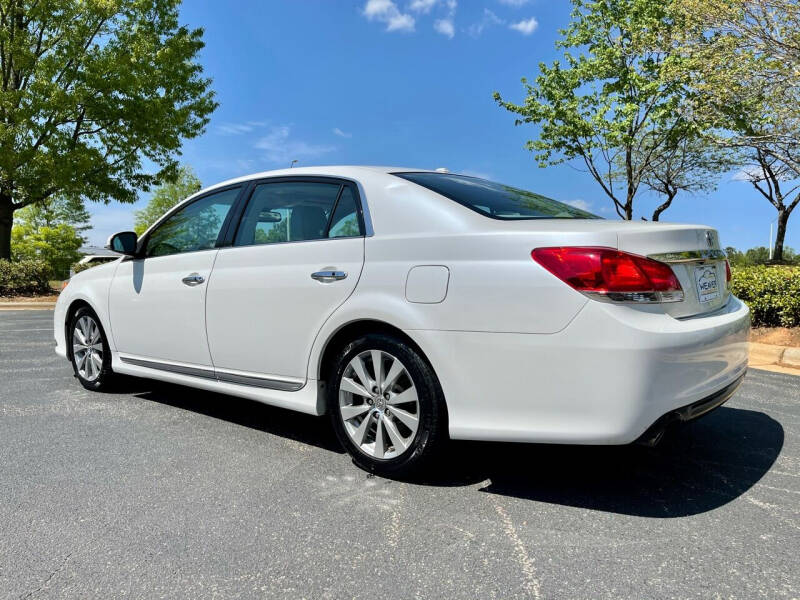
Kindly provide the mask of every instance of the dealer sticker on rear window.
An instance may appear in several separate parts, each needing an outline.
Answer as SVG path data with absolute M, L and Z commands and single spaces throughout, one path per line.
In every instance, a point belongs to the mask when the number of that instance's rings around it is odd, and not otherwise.
M 720 294 L 719 290 L 716 266 L 712 265 L 706 265 L 695 268 L 695 279 L 699 300 L 702 304 L 718 298 Z

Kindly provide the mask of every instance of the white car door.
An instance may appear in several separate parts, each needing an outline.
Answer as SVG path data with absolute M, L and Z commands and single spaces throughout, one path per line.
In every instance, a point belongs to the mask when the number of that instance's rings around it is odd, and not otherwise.
M 217 377 L 227 381 L 285 390 L 299 389 L 305 382 L 307 362 L 314 339 L 325 321 L 352 293 L 360 276 L 364 260 L 364 222 L 357 188 L 353 183 L 329 178 L 307 178 L 269 179 L 254 185 L 231 247 L 220 249 L 208 287 L 206 307 L 209 345 Z
M 212 369 L 205 329 L 205 311 L 206 289 L 217 252 L 218 242 L 229 220 L 229 214 L 240 192 L 241 187 L 232 187 L 205 195 L 182 207 L 156 226 L 142 241 L 141 257 L 124 260 L 119 264 L 110 288 L 109 309 L 113 339 L 121 360 L 144 366 L 193 374 L 192 367 Z

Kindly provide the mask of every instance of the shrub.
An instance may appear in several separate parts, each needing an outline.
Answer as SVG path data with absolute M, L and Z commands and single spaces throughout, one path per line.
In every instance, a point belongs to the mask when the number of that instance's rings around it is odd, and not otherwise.
M 800 267 L 764 266 L 734 267 L 732 274 L 731 291 L 750 307 L 753 326 L 780 326 L 789 327 L 800 326 Z
M 23 260 L 13 262 L 0 258 L 0 296 L 31 295 L 53 293 L 49 282 L 52 275 L 52 271 L 49 265 L 44 261 L 39 259 Z

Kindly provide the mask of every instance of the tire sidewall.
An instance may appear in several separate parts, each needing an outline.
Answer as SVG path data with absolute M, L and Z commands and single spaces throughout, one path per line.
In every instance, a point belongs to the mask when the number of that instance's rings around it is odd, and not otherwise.
M 446 413 L 441 388 L 433 370 L 414 348 L 407 343 L 385 334 L 367 334 L 347 344 L 338 352 L 326 378 L 327 406 L 336 435 L 358 466 L 370 472 L 388 475 L 398 475 L 415 470 L 432 455 L 446 433 Z M 408 372 L 417 390 L 420 416 L 420 423 L 411 449 L 398 457 L 390 459 L 377 459 L 362 452 L 350 438 L 341 417 L 339 399 L 339 385 L 343 374 L 352 358 L 367 350 L 381 350 L 400 360 Z
M 100 374 L 95 380 L 90 381 L 82 377 L 79 373 L 73 352 L 70 350 L 70 361 L 72 365 L 75 377 L 78 379 L 82 386 L 91 391 L 98 391 L 108 386 L 112 376 L 111 363 L 111 354 L 110 349 L 104 329 L 100 320 L 96 314 L 91 308 L 85 306 L 78 309 L 72 316 L 69 322 L 67 337 L 67 343 L 69 348 L 73 347 L 73 339 L 75 327 L 79 319 L 85 316 L 90 317 L 97 325 L 100 332 L 103 349 L 103 362 Z

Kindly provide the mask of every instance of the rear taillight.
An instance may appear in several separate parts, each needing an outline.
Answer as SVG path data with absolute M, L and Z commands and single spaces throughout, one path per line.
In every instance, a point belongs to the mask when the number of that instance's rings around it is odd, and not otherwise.
M 730 283 L 732 276 L 730 265 L 728 260 L 725 261 L 726 275 L 726 283 Z
M 680 283 L 669 265 L 644 257 L 605 247 L 546 247 L 533 250 L 531 255 L 534 260 L 554 275 L 575 289 L 592 297 L 621 302 L 673 302 L 682 301 L 684 296 Z

